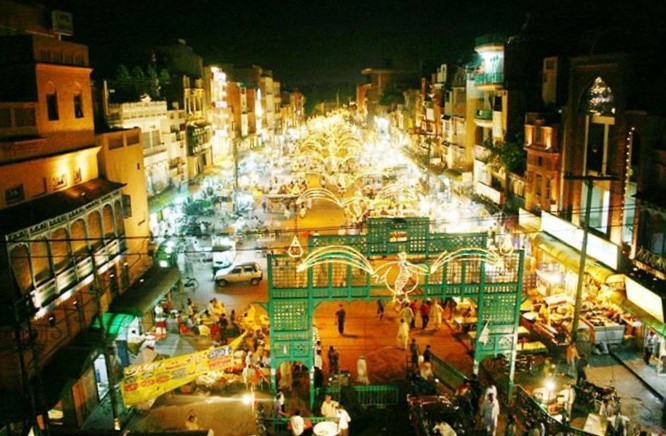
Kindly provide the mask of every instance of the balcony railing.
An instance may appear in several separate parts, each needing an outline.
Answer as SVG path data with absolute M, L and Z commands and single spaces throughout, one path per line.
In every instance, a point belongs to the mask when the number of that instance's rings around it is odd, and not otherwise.
M 643 247 L 639 247 L 636 255 L 636 259 L 662 272 L 666 272 L 666 258 L 647 249 Z
M 503 84 L 504 80 L 504 76 L 502 72 L 494 72 L 492 73 L 479 73 L 474 76 L 475 86 L 483 85 L 498 84 Z

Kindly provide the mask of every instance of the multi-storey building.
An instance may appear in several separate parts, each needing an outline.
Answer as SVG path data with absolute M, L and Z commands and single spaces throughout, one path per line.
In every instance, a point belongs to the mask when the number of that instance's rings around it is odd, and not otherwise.
M 233 158 L 232 142 L 231 137 L 231 112 L 227 100 L 227 93 L 228 77 L 226 72 L 222 68 L 215 66 L 205 66 L 204 82 L 206 91 L 206 101 L 209 102 L 208 117 L 213 128 L 212 149 L 213 158 L 215 163 L 224 166 L 225 162 Z
M 496 143 L 501 143 L 505 138 L 507 127 L 507 111 L 508 94 L 504 88 L 505 43 L 506 37 L 499 35 L 485 35 L 476 39 L 475 50 L 478 58 L 470 66 L 474 68 L 470 74 L 466 91 L 467 107 L 473 110 L 473 119 L 469 121 L 467 133 L 474 141 L 474 165 L 473 169 L 474 187 L 474 192 L 498 205 L 502 205 L 505 199 L 504 186 L 506 175 L 502 167 L 490 164 L 490 148 Z
M 359 112 L 370 119 L 376 115 L 383 114 L 397 107 L 396 99 L 402 100 L 402 91 L 412 88 L 418 83 L 418 74 L 413 71 L 396 69 L 390 66 L 380 68 L 365 68 L 360 72 L 366 76 L 367 83 L 357 87 L 357 102 Z
M 455 66 L 450 79 L 445 82 L 444 98 L 443 133 L 442 156 L 446 168 L 453 169 L 461 173 L 470 171 L 472 166 L 472 146 L 467 147 L 466 138 L 466 73 L 464 67 L 460 66 Z
M 163 101 L 139 101 L 135 102 L 111 103 L 106 104 L 106 123 L 113 128 L 131 128 L 136 127 L 140 128 L 142 139 L 147 192 L 150 197 L 154 196 L 164 191 L 172 186 L 174 182 L 171 178 L 170 163 L 173 158 L 169 153 L 170 148 L 165 139 L 171 139 L 168 122 L 167 103 Z
M 0 279 L 2 283 L 1 349 L 0 386 L 7 396 L 14 398 L 15 409 L 7 413 L 10 422 L 40 415 L 44 422 L 48 421 L 46 410 L 59 403 L 65 421 L 78 426 L 86 418 L 95 402 L 99 400 L 105 376 L 96 377 L 92 368 L 101 352 L 85 335 L 87 328 L 110 300 L 113 292 L 128 284 L 126 215 L 129 198 L 123 191 L 123 185 L 100 177 L 97 158 L 99 151 L 95 136 L 87 47 L 51 37 L 32 35 L 18 35 L 0 38 L 1 54 L 0 115 L 0 141 L 2 145 L 0 180 L 4 194 L 0 200 L 0 225 L 2 236 Z M 105 288 L 99 285 L 99 277 L 112 277 Z M 66 382 L 70 393 L 64 403 L 61 395 Z M 76 370 L 64 365 L 63 359 L 69 359 Z M 59 362 L 60 370 L 55 369 L 53 362 Z M 137 231 L 139 227 L 134 221 L 132 227 Z
M 186 119 L 185 131 L 186 145 L 186 169 L 187 179 L 192 179 L 202 174 L 205 169 L 213 165 L 212 147 L 213 129 L 207 118 L 208 105 L 204 85 L 203 59 L 188 46 L 184 40 L 179 40 L 173 44 L 161 46 L 155 49 L 156 65 L 160 68 L 165 68 L 171 75 L 171 80 L 165 88 L 164 93 L 169 107 L 176 110 L 183 109 Z
M 558 109 L 564 107 L 564 88 L 567 78 L 567 62 L 565 57 L 548 57 L 543 60 L 543 71 L 542 96 L 538 111 L 525 113 L 524 133 L 525 149 L 527 153 L 525 196 L 525 209 L 536 214 L 543 210 L 553 213 L 557 213 L 561 188 L 561 114 Z
M 60 425 L 81 428 L 104 397 L 110 396 L 115 418 L 120 419 L 120 406 L 115 394 L 115 361 L 126 353 L 127 337 L 121 338 L 127 321 L 142 317 L 147 308 L 131 307 L 128 301 L 156 301 L 179 280 L 178 272 L 154 270 L 149 276 L 142 274 L 153 262 L 147 255 L 148 218 L 141 132 L 135 129 L 96 134 L 87 47 L 55 38 L 42 8 L 22 8 L 22 23 L 38 24 L 39 35 L 32 33 L 34 28 L 14 29 L 11 36 L 0 37 L 0 190 L 0 279 L 0 397 L 10 401 L 0 401 L 1 423 L 14 423 L 14 428 L 26 433 L 33 427 L 47 428 L 54 420 Z M 150 276 L 156 276 L 148 290 L 136 280 L 141 274 L 148 282 Z

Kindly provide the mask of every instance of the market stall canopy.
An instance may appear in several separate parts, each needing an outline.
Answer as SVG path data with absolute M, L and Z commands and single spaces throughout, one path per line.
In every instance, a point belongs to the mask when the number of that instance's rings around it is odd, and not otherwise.
M 537 235 L 535 241 L 540 249 L 567 268 L 577 272 L 579 268 L 580 258 L 580 253 L 575 249 L 551 236 L 542 232 Z M 588 256 L 585 267 L 585 272 L 591 275 L 594 280 L 600 283 L 605 283 L 608 278 L 616 274 L 614 271 L 598 263 Z
M 173 267 L 163 268 L 155 266 L 149 270 L 123 294 L 115 298 L 111 304 L 108 312 L 119 314 L 126 314 L 141 317 L 146 313 L 154 308 L 161 298 L 173 288 L 181 279 L 181 275 L 177 267 Z

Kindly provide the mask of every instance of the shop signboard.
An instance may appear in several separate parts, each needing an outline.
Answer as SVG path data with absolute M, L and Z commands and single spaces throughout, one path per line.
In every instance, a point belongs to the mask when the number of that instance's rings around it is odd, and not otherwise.
M 556 217 L 547 212 L 542 211 L 541 216 L 541 230 L 551 235 L 580 251 L 582 250 L 583 230 L 569 222 Z M 619 247 L 616 245 L 593 234 L 588 233 L 587 254 L 602 263 L 614 270 L 618 268 Z
M 660 322 L 664 323 L 664 314 L 662 298 L 658 295 L 627 276 L 625 278 L 625 284 L 627 299 L 651 315 Z
M 225 346 L 174 357 L 146 364 L 129 366 L 124 371 L 124 377 L 120 384 L 123 398 L 125 405 L 135 405 L 143 403 L 163 394 L 193 381 L 201 375 L 214 371 L 224 371 L 233 367 L 233 348 Z

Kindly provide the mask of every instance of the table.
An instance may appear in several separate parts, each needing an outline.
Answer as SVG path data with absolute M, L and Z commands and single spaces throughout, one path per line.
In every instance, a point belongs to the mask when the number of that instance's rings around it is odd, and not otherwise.
M 317 436 L 338 436 L 339 432 L 337 423 L 330 421 L 324 421 L 316 424 L 313 429 L 313 434 Z
M 526 343 L 519 342 L 517 348 L 517 353 L 528 354 L 548 354 L 548 349 L 545 344 L 539 341 L 533 342 L 524 342 Z

